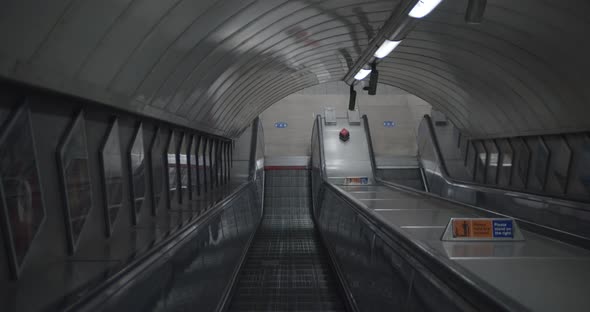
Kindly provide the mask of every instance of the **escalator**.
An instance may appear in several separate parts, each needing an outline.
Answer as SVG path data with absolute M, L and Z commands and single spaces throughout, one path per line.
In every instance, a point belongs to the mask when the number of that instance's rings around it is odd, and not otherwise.
M 491 190 L 448 184 L 440 172 L 435 152 L 425 148 L 434 144 L 422 144 L 421 154 L 430 193 L 380 179 L 376 174 L 367 124 L 345 124 L 347 120 L 337 120 L 336 124 L 326 124 L 322 117 L 318 115 L 312 134 L 310 169 L 289 167 L 255 166 L 257 175 L 202 215 L 145 261 L 140 262 L 101 290 L 88 295 L 86 301 L 68 311 L 176 311 L 197 309 L 201 311 L 379 311 L 391 309 L 405 311 L 536 311 L 577 310 L 590 304 L 585 284 L 590 277 L 590 251 L 554 235 L 545 226 L 541 232 L 529 222 L 511 223 L 521 226 L 524 240 L 486 241 L 449 241 L 442 238 L 451 219 L 503 219 L 507 217 L 484 207 L 486 202 L 499 203 L 501 198 Z M 526 199 L 511 193 L 505 208 L 513 208 Z M 338 131 L 344 126 L 348 127 L 352 138 L 347 142 L 339 142 Z M 461 203 L 471 198 L 480 199 L 474 204 Z M 539 272 L 549 283 L 539 283 Z M 558 295 L 552 285 L 560 285 Z
M 428 127 L 423 124 L 419 127 L 418 144 L 425 191 L 407 186 L 407 180 L 417 180 L 418 174 L 405 176 L 394 171 L 388 181 L 380 177 L 376 167 L 367 117 L 363 116 L 360 122 L 345 118 L 329 119 L 318 115 L 312 131 L 311 163 L 314 199 L 314 218 L 344 288 L 347 300 L 357 311 L 381 311 L 389 308 L 405 311 L 586 311 L 588 303 L 586 280 L 590 277 L 590 254 L 584 229 L 566 215 L 572 210 L 585 211 L 583 204 L 511 191 L 496 190 L 475 185 L 463 185 L 449 181 Z M 514 228 L 521 226 L 522 239 L 506 240 L 446 240 L 444 234 L 452 219 L 483 219 L 490 223 L 510 219 Z M 345 127 L 351 135 L 348 141 L 339 140 L 338 132 Z M 538 275 L 551 282 L 539 283 Z
M 266 172 L 264 211 L 263 219 L 253 239 L 233 290 L 233 296 L 229 307 L 229 311 L 345 311 L 344 303 L 340 296 L 337 277 L 332 270 L 329 257 L 320 239 L 311 216 L 311 208 L 310 175 L 308 170 L 271 170 Z

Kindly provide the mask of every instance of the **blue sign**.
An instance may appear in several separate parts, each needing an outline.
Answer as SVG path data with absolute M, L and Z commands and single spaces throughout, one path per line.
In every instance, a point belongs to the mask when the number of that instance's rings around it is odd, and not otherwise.
M 391 128 L 395 126 L 395 122 L 393 121 L 384 121 L 383 124 L 384 128 L 385 127 Z
M 289 125 L 285 122 L 277 122 L 274 124 L 276 128 L 287 128 L 288 126 Z
M 514 237 L 513 226 L 513 221 L 511 220 L 493 220 L 493 237 L 504 238 L 512 238 Z

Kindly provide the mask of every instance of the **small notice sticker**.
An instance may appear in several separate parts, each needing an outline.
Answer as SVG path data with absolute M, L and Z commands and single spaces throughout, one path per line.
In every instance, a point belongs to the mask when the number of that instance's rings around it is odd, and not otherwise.
M 368 184 L 368 177 L 345 177 L 343 183 L 345 185 L 364 185 Z
M 453 218 L 448 226 L 442 239 L 461 240 L 478 240 L 515 239 L 516 226 L 513 219 L 487 219 L 483 218 L 461 219 L 457 219 Z M 519 239 L 521 239 L 521 235 L 519 234 Z

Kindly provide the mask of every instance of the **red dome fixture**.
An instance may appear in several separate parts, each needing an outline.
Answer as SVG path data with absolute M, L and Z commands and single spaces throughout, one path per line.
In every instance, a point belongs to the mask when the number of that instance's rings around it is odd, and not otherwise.
M 349 140 L 350 136 L 350 135 L 349 131 L 345 128 L 343 128 L 339 133 L 339 137 L 341 141 L 345 142 Z

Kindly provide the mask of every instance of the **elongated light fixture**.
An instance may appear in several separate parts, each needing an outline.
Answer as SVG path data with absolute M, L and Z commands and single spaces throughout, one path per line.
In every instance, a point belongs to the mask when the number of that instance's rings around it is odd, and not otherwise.
M 361 80 L 365 78 L 371 73 L 371 69 L 365 69 L 361 68 L 358 73 L 354 76 L 354 79 L 359 80 Z
M 402 41 L 394 41 L 388 40 L 386 39 L 377 50 L 374 54 L 375 57 L 380 59 L 385 57 L 395 49 L 401 42 Z
M 409 13 L 409 16 L 415 18 L 421 18 L 429 14 L 442 0 L 419 0 L 413 8 Z

